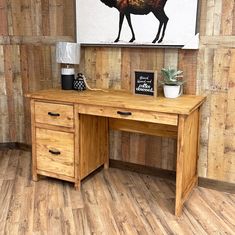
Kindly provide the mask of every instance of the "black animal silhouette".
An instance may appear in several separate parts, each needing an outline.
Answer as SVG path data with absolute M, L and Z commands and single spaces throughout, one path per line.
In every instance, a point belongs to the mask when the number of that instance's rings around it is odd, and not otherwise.
M 132 33 L 132 37 L 130 41 L 128 42 L 133 42 L 135 39 L 135 34 L 132 26 L 131 19 L 131 14 L 140 15 L 146 15 L 152 12 L 157 19 L 158 19 L 160 23 L 159 26 L 158 31 L 155 38 L 152 42 L 152 43 L 156 43 L 158 40 L 158 43 L 162 42 L 164 37 L 167 24 L 167 23 L 169 19 L 166 15 L 164 9 L 167 0 L 99 0 L 103 3 L 108 6 L 112 8 L 113 7 L 117 9 L 120 12 L 119 17 L 119 30 L 118 35 L 115 41 L 113 42 L 117 42 L 119 41 L 124 17 L 126 17 L 127 21 Z M 160 36 L 161 33 L 161 37 Z

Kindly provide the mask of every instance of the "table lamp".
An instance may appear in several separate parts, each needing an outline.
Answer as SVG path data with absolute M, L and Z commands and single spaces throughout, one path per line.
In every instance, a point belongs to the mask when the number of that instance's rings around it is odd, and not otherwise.
M 74 68 L 69 67 L 70 64 L 79 64 L 80 60 L 80 44 L 76 43 L 62 42 L 58 42 L 56 45 L 56 59 L 57 63 L 62 63 L 67 65 L 67 67 L 65 68 L 61 68 L 61 85 L 62 89 L 67 90 L 72 90 L 73 88 L 73 83 L 75 76 L 75 72 Z

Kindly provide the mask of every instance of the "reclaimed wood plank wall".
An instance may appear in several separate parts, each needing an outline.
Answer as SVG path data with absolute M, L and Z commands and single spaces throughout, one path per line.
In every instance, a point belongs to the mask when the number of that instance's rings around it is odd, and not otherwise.
M 202 114 L 201 148 L 199 162 L 199 175 L 204 177 L 221 180 L 235 183 L 235 1 L 227 0 L 209 0 L 205 1 L 201 1 L 200 31 L 201 37 L 200 42 L 201 44 L 198 57 L 197 74 L 197 94 L 205 94 L 208 96 L 206 105 L 203 107 Z
M 138 69 L 155 70 L 159 71 L 164 66 L 176 66 L 184 71 L 184 75 L 187 80 L 184 92 L 188 94 L 208 94 L 208 100 L 202 111 L 202 117 L 201 146 L 199 162 L 199 176 L 230 182 L 235 182 L 235 128 L 234 124 L 235 116 L 235 84 L 235 72 L 234 68 L 235 58 L 235 2 L 228 0 L 200 0 L 200 13 L 199 17 L 201 41 L 200 50 L 160 49 L 122 48 L 96 47 L 87 47 L 82 49 L 82 60 L 78 69 L 86 75 L 90 84 L 97 87 L 130 90 L 133 70 Z M 33 1 L 29 0 L 0 0 L 0 102 L 0 142 L 19 142 L 30 143 L 30 126 L 28 101 L 23 98 L 24 92 L 57 86 L 59 82 L 59 67 L 55 60 L 55 41 L 75 41 L 74 33 L 75 27 L 74 1 L 50 0 Z M 176 142 L 172 139 L 155 137 L 115 131 L 110 131 L 110 152 L 111 158 L 168 169 L 175 169 Z
M 36 1 L 26 0 L 0 0 L 0 94 L 0 143 L 5 142 L 14 142 L 31 143 L 30 132 L 29 103 L 22 95 L 29 91 L 53 87 L 59 85 L 59 66 L 55 60 L 55 43 L 58 41 L 74 41 L 75 33 L 75 5 L 74 1 L 53 0 L 40 0 Z

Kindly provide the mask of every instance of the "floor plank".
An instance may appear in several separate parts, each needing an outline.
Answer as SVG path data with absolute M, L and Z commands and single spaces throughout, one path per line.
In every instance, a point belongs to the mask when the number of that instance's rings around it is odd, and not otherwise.
M 194 190 L 190 198 L 185 204 L 182 216 L 178 218 L 174 216 L 175 182 L 169 180 L 112 168 L 108 170 L 100 170 L 83 180 L 80 192 L 74 190 L 73 184 L 51 178 L 43 177 L 36 183 L 31 180 L 31 154 L 25 151 L 9 149 L 0 151 L 0 235 L 35 234 L 61 235 L 68 234 L 73 235 L 105 234 L 109 235 L 156 234 L 202 235 L 211 234 L 235 234 L 235 195 L 199 187 Z

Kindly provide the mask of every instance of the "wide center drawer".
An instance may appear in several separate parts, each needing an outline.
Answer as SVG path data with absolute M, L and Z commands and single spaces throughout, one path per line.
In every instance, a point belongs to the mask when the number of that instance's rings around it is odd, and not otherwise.
M 92 105 L 85 105 L 81 104 L 80 106 L 79 104 L 79 113 L 83 114 L 101 116 L 108 117 L 125 119 L 132 120 L 148 122 L 155 123 L 172 125 L 177 126 L 178 124 L 178 115 L 175 114 L 159 113 L 151 111 L 134 110 L 130 109 L 122 108 L 107 107 Z
M 74 177 L 74 135 L 71 133 L 67 133 L 59 131 L 48 130 L 46 129 L 36 128 L 36 147 L 37 165 L 37 169 L 58 174 Z
M 35 104 L 35 121 L 38 123 L 48 124 L 53 125 L 67 127 L 73 128 L 74 122 L 74 116 L 73 107 L 72 105 L 68 105 L 51 103 L 42 102 L 36 101 Z

